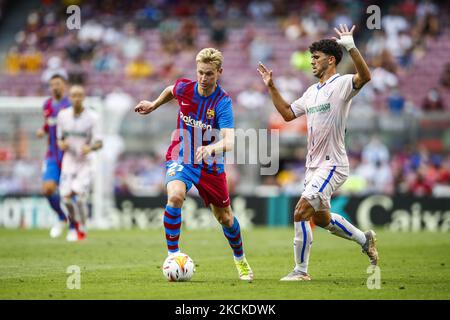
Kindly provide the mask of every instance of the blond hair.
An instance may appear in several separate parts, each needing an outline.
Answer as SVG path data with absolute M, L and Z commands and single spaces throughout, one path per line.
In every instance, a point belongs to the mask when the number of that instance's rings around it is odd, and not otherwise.
M 218 50 L 214 48 L 204 48 L 197 54 L 196 58 L 196 62 L 199 63 L 203 63 L 212 64 L 219 70 L 222 66 L 223 61 L 223 57 L 222 53 Z

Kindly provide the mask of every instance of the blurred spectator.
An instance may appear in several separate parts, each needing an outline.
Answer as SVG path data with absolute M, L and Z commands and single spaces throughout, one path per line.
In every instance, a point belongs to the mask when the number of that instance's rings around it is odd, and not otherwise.
M 327 32 L 329 27 L 327 21 L 322 18 L 318 12 L 314 11 L 310 11 L 302 14 L 301 19 L 301 23 L 302 29 L 306 34 L 308 36 L 312 38 L 319 38 L 323 36 Z
M 296 12 L 292 12 L 287 19 L 283 22 L 284 33 L 287 40 L 292 41 L 297 39 L 304 35 L 304 32 L 300 23 L 300 21 L 297 13 Z
M 86 52 L 85 51 L 76 35 L 77 34 L 72 34 L 70 40 L 70 42 L 66 45 L 65 49 L 67 58 L 73 63 L 78 65 L 81 61 Z
M 117 71 L 120 65 L 119 59 L 117 57 L 113 49 L 108 46 L 104 46 L 99 49 L 95 54 L 92 63 L 96 71 L 101 72 L 110 72 Z
M 252 0 L 248 6 L 248 12 L 252 19 L 259 21 L 263 21 L 271 15 L 273 11 L 273 6 L 271 2 L 270 1 L 262 0 Z
M 386 47 L 389 51 L 397 63 L 401 66 L 406 68 L 411 64 L 413 44 L 413 41 L 408 31 L 401 30 L 396 37 L 389 37 L 386 43 Z
M 422 21 L 426 19 L 426 16 L 431 15 L 436 15 L 440 12 L 436 4 L 431 0 L 422 0 L 417 4 L 416 11 L 416 15 L 419 21 Z
M 445 68 L 442 73 L 440 79 L 440 83 L 445 89 L 450 90 L 450 63 L 446 63 Z
M 267 127 L 271 130 L 275 129 L 280 130 L 280 135 L 284 137 L 294 137 L 298 139 L 299 135 L 306 139 L 307 130 L 307 126 L 306 117 L 301 117 L 293 121 L 286 122 L 281 115 L 276 110 L 270 113 Z
M 51 56 L 47 62 L 47 67 L 44 71 L 41 77 L 41 82 L 45 84 L 47 84 L 50 79 L 53 75 L 58 74 L 65 78 L 66 79 L 68 79 L 68 73 L 65 68 L 62 67 L 62 61 L 60 57 L 56 56 Z
M 382 53 L 386 48 L 387 44 L 385 43 L 387 42 L 386 37 L 384 30 L 379 30 L 375 29 L 371 38 L 366 44 L 365 51 L 366 55 L 365 57 L 369 60 L 370 60 L 382 54 Z
M 21 70 L 21 55 L 20 55 L 17 47 L 13 45 L 9 50 L 5 58 L 5 65 L 7 73 L 14 75 L 18 74 Z
M 417 197 L 427 196 L 431 196 L 432 194 L 432 185 L 426 178 L 423 167 L 421 168 L 415 172 L 415 176 L 411 182 L 410 181 L 408 192 L 414 196 Z
M 444 107 L 442 99 L 439 92 L 436 88 L 432 88 L 428 93 L 422 104 L 422 109 L 425 111 L 440 111 L 444 110 Z
M 26 72 L 32 73 L 36 73 L 41 70 L 42 66 L 42 62 L 43 58 L 41 53 L 35 49 L 31 47 L 22 55 L 22 61 L 23 67 Z
M 388 162 L 383 163 L 379 161 L 375 163 L 376 173 L 373 178 L 373 192 L 376 193 L 389 194 L 393 194 L 395 189 L 394 188 L 394 179 L 392 171 L 390 166 Z
M 434 176 L 435 176 L 434 182 L 440 184 L 444 184 L 449 185 L 450 183 L 450 168 L 444 166 L 442 156 L 437 156 L 439 157 L 434 157 L 433 162 L 431 169 L 435 172 Z
M 195 20 L 191 19 L 185 19 L 181 24 L 179 28 L 178 35 L 179 42 L 183 49 L 188 50 L 194 50 L 196 47 L 196 40 L 198 36 L 198 29 Z
M 369 143 L 364 146 L 362 152 L 362 158 L 363 162 L 374 164 L 378 162 L 385 163 L 389 161 L 389 151 L 386 145 L 382 143 L 378 136 L 374 135 L 371 139 Z
M 170 83 L 181 77 L 182 75 L 181 71 L 177 68 L 173 60 L 168 57 L 166 58 L 165 58 L 163 63 L 158 71 L 158 77 L 162 82 L 166 83 Z
M 371 81 L 370 83 L 373 88 L 379 92 L 384 92 L 390 89 L 397 87 L 399 82 L 396 74 L 388 70 L 388 65 L 380 60 L 383 59 L 379 56 L 374 64 L 374 68 L 371 73 Z
M 375 193 L 392 194 L 394 190 L 393 179 L 393 174 L 390 167 L 389 163 L 378 160 L 374 162 L 369 161 L 366 159 L 364 159 L 360 166 L 355 169 L 355 174 L 365 180 L 365 184 L 364 193 Z
M 338 3 L 335 9 L 335 16 L 332 23 L 329 27 L 339 27 L 340 24 L 349 26 L 353 25 L 352 19 L 351 18 L 349 14 L 349 10 L 346 8 L 344 4 L 340 3 Z
M 311 55 L 308 49 L 299 48 L 299 49 L 292 53 L 290 60 L 291 65 L 297 70 L 302 72 L 306 74 L 310 73 L 312 69 L 311 64 Z
M 401 94 L 398 88 L 399 87 L 394 87 L 391 93 L 388 98 L 388 102 L 387 100 L 389 111 L 396 114 L 399 114 L 403 111 L 405 103 L 405 99 Z
M 389 9 L 389 13 L 383 16 L 381 21 L 382 27 L 385 30 L 387 38 L 389 42 L 394 42 L 398 37 L 400 32 L 408 30 L 409 24 L 405 17 L 401 16 L 399 11 L 399 7 L 393 4 Z
M 237 97 L 238 105 L 251 110 L 255 110 L 262 109 L 265 105 L 267 103 L 267 99 L 265 93 L 265 88 L 263 84 L 259 81 L 252 83 L 250 88 L 241 91 Z
M 266 63 L 270 61 L 273 57 L 273 48 L 271 44 L 266 40 L 264 36 L 258 34 L 251 43 L 249 48 L 250 62 L 252 65 L 257 66 L 258 62 Z
M 144 48 L 144 43 L 142 38 L 137 33 L 136 26 L 132 23 L 127 23 L 124 27 L 124 35 L 125 39 L 120 44 L 123 56 L 128 60 L 131 60 L 136 58 L 143 52 Z
M 225 21 L 222 19 L 215 19 L 212 24 L 212 26 L 210 32 L 210 39 L 214 46 L 219 48 L 226 42 L 227 38 L 227 30 Z
M 101 41 L 103 37 L 105 30 L 105 28 L 101 24 L 96 21 L 92 19 L 87 21 L 86 21 L 81 24 L 81 28 L 78 33 L 78 38 L 82 43 L 91 42 L 97 43 Z
M 427 14 L 422 24 L 421 25 L 420 34 L 421 32 L 421 37 L 430 37 L 435 38 L 439 36 L 440 32 L 440 22 L 436 14 Z
M 147 78 L 153 74 L 153 67 L 150 63 L 146 61 L 142 54 L 127 64 L 126 67 L 125 72 L 128 78 L 135 79 Z
M 160 38 L 160 42 L 161 46 L 166 53 L 170 54 L 174 54 L 178 53 L 179 49 L 179 45 L 177 41 L 176 33 L 178 29 L 179 22 L 175 19 L 171 18 L 167 18 L 160 23 L 158 27 Z
M 21 73 L 22 71 L 30 73 L 35 73 L 41 70 L 42 66 L 42 54 L 33 47 L 28 47 L 24 52 L 20 53 L 17 47 L 13 46 L 9 50 L 5 57 L 5 65 L 7 73 L 14 75 Z
M 105 28 L 101 41 L 104 45 L 109 46 L 113 46 L 119 43 L 123 40 L 123 35 L 115 28 L 110 26 L 110 27 Z
M 292 69 L 288 69 L 290 70 L 280 76 L 276 77 L 274 81 L 281 95 L 286 101 L 290 103 L 298 99 L 301 95 L 304 89 L 304 85 L 295 75 Z

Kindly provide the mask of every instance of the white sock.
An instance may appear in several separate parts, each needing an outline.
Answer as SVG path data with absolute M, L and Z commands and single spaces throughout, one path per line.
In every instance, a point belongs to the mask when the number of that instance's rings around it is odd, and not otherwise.
M 366 238 L 364 233 L 349 222 L 345 218 L 338 214 L 334 213 L 330 213 L 331 215 L 331 221 L 329 225 L 324 228 L 334 235 L 347 239 L 355 241 L 362 246 L 366 242 Z
M 311 244 L 312 246 L 313 237 L 311 227 L 309 221 L 301 221 L 299 222 L 294 222 L 295 233 L 294 242 L 294 256 L 296 265 L 295 270 L 300 271 L 307 273 L 310 252 Z
M 71 199 L 69 200 L 68 201 L 65 197 L 63 202 L 67 210 L 69 218 L 76 222 L 76 209 Z

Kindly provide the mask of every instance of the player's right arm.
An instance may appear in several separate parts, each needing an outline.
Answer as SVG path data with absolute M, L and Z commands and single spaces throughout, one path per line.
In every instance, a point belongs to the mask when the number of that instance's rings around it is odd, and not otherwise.
M 144 115 L 148 114 L 152 112 L 162 105 L 174 99 L 173 91 L 174 85 L 173 85 L 166 87 L 157 99 L 153 101 L 142 100 L 135 106 L 134 111 L 140 113 L 138 114 Z
M 280 94 L 278 90 L 275 86 L 272 76 L 272 70 L 269 71 L 260 61 L 257 71 L 258 70 L 265 84 L 268 88 L 272 101 L 277 110 L 281 115 L 285 121 L 290 121 L 296 118 L 291 108 L 290 104 L 286 102 Z

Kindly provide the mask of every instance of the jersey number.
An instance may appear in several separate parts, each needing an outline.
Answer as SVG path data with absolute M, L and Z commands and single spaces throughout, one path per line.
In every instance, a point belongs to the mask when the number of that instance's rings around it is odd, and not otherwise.
M 179 172 L 183 170 L 184 166 L 179 164 L 175 162 L 169 165 L 167 173 L 169 176 L 173 176 L 177 170 L 178 173 Z

